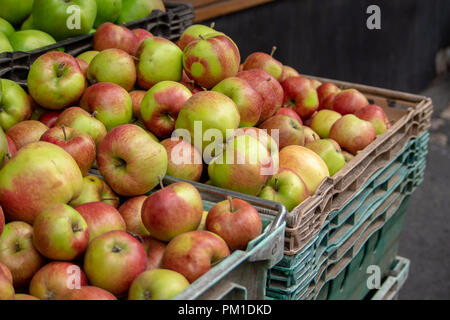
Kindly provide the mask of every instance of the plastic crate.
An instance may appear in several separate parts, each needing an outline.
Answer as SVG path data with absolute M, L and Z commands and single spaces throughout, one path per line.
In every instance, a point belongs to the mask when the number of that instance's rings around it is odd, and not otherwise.
M 410 266 L 410 262 L 407 258 L 397 257 L 392 268 L 389 272 L 389 275 L 380 288 L 372 295 L 369 296 L 370 300 L 397 300 L 400 291 L 408 278 Z
M 47 52 L 55 50 L 59 48 L 64 48 L 66 53 L 76 56 L 83 52 L 92 49 L 93 34 L 89 34 L 67 39 L 52 45 L 34 50 L 30 52 L 13 52 L 0 54 L 0 78 L 13 80 L 26 87 L 26 79 L 30 68 L 32 64 L 38 57 Z M 166 12 L 155 10 L 147 17 L 124 24 L 130 29 L 139 28 L 149 30 L 153 35 L 164 37 L 170 40 L 177 40 L 188 26 L 193 25 L 194 17 L 194 10 L 192 5 L 187 3 L 165 2 Z

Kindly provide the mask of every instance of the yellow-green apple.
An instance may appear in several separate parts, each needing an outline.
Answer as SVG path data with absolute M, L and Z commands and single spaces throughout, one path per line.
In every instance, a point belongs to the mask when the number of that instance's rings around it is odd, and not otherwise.
M 80 169 L 83 176 L 87 176 L 96 158 L 96 148 L 95 141 L 87 134 L 72 128 L 63 126 L 61 127 L 54 127 L 48 130 L 41 136 L 40 140 L 54 144 L 60 147 L 70 154 L 76 162 Z
M 300 177 L 292 170 L 284 168 L 280 168 L 278 172 L 268 179 L 267 183 L 261 191 L 259 197 L 272 201 L 278 202 L 284 205 L 288 211 L 292 210 L 307 198 L 309 197 L 309 191 L 306 185 Z
M 14 221 L 6 224 L 3 232 L 0 238 L 0 262 L 6 266 L 12 274 L 14 286 L 17 288 L 21 288 L 28 285 L 29 282 L 33 276 L 41 267 L 44 263 L 44 259 L 34 247 L 32 238 L 33 236 L 33 227 L 25 222 L 19 221 Z
M 91 242 L 97 237 L 110 231 L 117 230 L 126 231 L 126 224 L 118 210 L 112 206 L 103 202 L 99 201 L 97 202 L 93 202 L 85 203 L 75 207 L 75 209 L 83 218 L 87 224 L 87 226 L 89 237 L 89 242 Z
M 129 123 L 132 119 L 132 101 L 130 96 L 126 90 L 117 84 L 106 82 L 100 82 L 88 87 L 85 91 L 80 101 L 80 107 L 91 113 L 96 118 L 103 123 L 108 131 L 120 125 Z
M 29 293 L 41 300 L 60 300 L 64 299 L 64 296 L 74 289 L 87 285 L 87 279 L 85 274 L 78 265 L 68 262 L 50 262 L 41 268 L 33 277 L 30 283 L 29 289 Z
M 97 160 L 98 168 L 108 184 L 117 193 L 124 196 L 135 196 L 145 194 L 154 188 L 159 183 L 159 179 L 165 176 L 167 168 L 167 153 L 164 147 L 153 139 L 144 129 L 132 124 L 125 124 L 112 129 L 105 137 L 98 147 L 97 154 Z
M 271 155 L 264 144 L 257 139 L 249 135 L 239 135 L 228 140 L 223 153 L 219 155 L 210 162 L 208 168 L 209 177 L 213 185 L 219 187 L 251 195 L 257 195 L 266 182 L 268 176 L 272 174 L 274 169 Z
M 235 102 L 240 114 L 240 122 L 239 127 L 251 127 L 257 124 L 260 118 L 263 101 L 261 95 L 253 89 L 251 85 L 246 80 L 236 77 L 230 77 L 223 80 L 215 86 L 212 90 L 222 93 L 230 98 Z
M 204 91 L 193 95 L 182 107 L 178 115 L 175 125 L 175 129 L 185 129 L 190 135 L 191 143 L 199 150 L 204 151 L 208 144 L 207 140 L 202 134 L 210 129 L 219 130 L 221 135 L 221 141 L 214 141 L 215 144 L 225 141 L 227 134 L 227 130 L 233 130 L 239 127 L 240 119 L 240 115 L 236 104 L 228 97 L 221 93 L 213 91 Z
M 299 115 L 303 120 L 310 118 L 319 107 L 319 102 L 317 92 L 308 79 L 303 77 L 291 77 L 280 83 L 284 91 L 284 106 L 294 109 Z
M 2 89 L 0 104 L 0 127 L 5 130 L 7 130 L 17 123 L 21 121 L 29 119 L 31 115 L 32 111 L 30 101 L 27 94 L 21 86 L 16 83 L 10 80 L 4 79 L 0 79 L 0 86 Z
M 4 215 L 3 210 L 0 205 L 0 237 L 2 233 L 5 225 L 5 219 Z
M 34 61 L 29 71 L 27 81 L 29 93 L 36 102 L 43 107 L 54 110 L 58 110 L 76 103 L 81 96 L 85 88 L 86 84 L 85 76 L 81 70 L 78 63 L 75 58 L 68 54 L 57 51 L 52 51 L 42 55 Z
M 263 122 L 259 126 L 260 129 L 265 129 L 272 138 L 274 138 L 274 134 L 276 134 L 278 138 L 278 144 L 279 150 L 289 145 L 304 145 L 304 134 L 302 125 L 298 121 L 292 117 L 285 115 L 274 115 Z
M 135 234 L 142 236 L 148 235 L 150 234 L 144 225 L 142 221 L 141 210 L 143 204 L 147 197 L 145 196 L 139 196 L 131 198 L 126 201 L 120 206 L 118 210 L 122 217 L 126 225 L 126 230 Z
M 174 81 L 161 81 L 153 86 L 145 95 L 141 103 L 140 109 L 142 119 L 146 128 L 160 138 L 166 138 L 170 136 L 174 130 L 176 120 L 181 109 L 186 102 L 192 95 L 191 91 L 182 84 Z
M 15 32 L 15 30 L 13 26 L 8 21 L 1 17 L 0 18 L 0 32 L 2 33 L 7 37 L 8 37 Z
M 136 120 L 141 120 L 141 104 L 143 99 L 147 92 L 148 91 L 142 90 L 134 90 L 130 92 L 129 92 L 132 102 L 132 109 L 133 119 Z
M 41 300 L 36 297 L 26 294 L 16 294 L 15 296 L 15 300 L 19 300 L 23 301 L 28 300 Z
M 319 110 L 326 109 L 330 109 L 332 108 L 332 104 L 336 95 L 341 91 L 340 88 L 335 85 L 336 84 L 326 82 L 321 85 L 317 88 L 317 92 L 319 100 Z
M 200 193 L 194 186 L 189 183 L 183 182 L 179 182 L 170 185 L 148 196 L 144 202 L 141 210 L 142 220 L 146 228 L 154 238 L 163 241 L 169 241 L 180 234 L 191 231 L 196 230 L 201 221 L 203 209 L 202 199 Z
M 162 141 L 161 143 L 167 151 L 168 159 L 167 175 L 193 181 L 199 181 L 201 177 L 203 169 L 202 155 L 195 147 L 183 139 L 174 137 Z
M 382 134 L 388 130 L 391 126 L 389 119 L 383 109 L 377 105 L 371 104 L 362 108 L 355 112 L 355 115 L 359 118 L 368 121 L 373 125 L 375 129 L 376 135 Z
M 76 59 L 76 60 L 80 68 L 80 69 L 85 77 L 87 76 L 87 72 L 89 67 L 89 64 L 85 61 L 81 59 L 77 58 Z
M 56 40 L 49 34 L 39 30 L 24 30 L 22 31 L 17 31 L 12 34 L 8 39 L 15 52 L 16 51 L 27 52 L 44 47 L 49 46 L 56 43 Z
M 354 155 L 356 155 L 358 151 L 362 150 L 372 142 L 376 137 L 376 132 L 374 126 L 370 122 L 360 119 L 352 114 L 347 114 L 334 123 L 331 128 L 329 137 L 337 142 L 341 147 Z
M 59 116 L 62 112 L 60 111 L 45 111 L 39 118 L 38 120 L 43 123 L 49 128 L 55 127 L 54 126 Z
M 99 300 L 97 301 L 104 300 L 117 300 L 117 298 L 111 293 L 103 289 L 93 286 L 86 286 L 88 285 L 78 288 L 72 289 L 65 294 L 62 300 Z
M 360 109 L 368 105 L 369 103 L 366 97 L 362 93 L 355 89 L 351 88 L 352 89 L 348 89 L 340 91 L 335 97 L 332 104 L 332 110 L 336 111 L 343 115 L 349 114 L 353 114 Z
M 145 235 L 147 236 L 142 236 L 143 244 L 145 250 L 147 255 L 147 266 L 146 270 L 156 269 L 161 267 L 163 255 L 167 244 L 152 237 L 153 236 Z
M 145 39 L 139 46 L 136 56 L 139 59 L 136 65 L 137 73 L 137 82 L 140 87 L 144 89 L 149 89 L 157 83 L 163 81 L 167 80 L 179 82 L 182 77 L 182 61 L 183 53 L 179 47 L 169 40 L 156 36 Z
M 69 204 L 73 207 L 75 207 L 85 203 L 102 201 L 116 208 L 119 206 L 119 199 L 112 189 L 108 186 L 106 182 L 100 178 L 92 175 L 88 175 L 83 178 L 83 183 L 82 190 L 79 196 L 72 200 Z
M 262 52 L 255 52 L 249 55 L 243 64 L 243 70 L 261 69 L 267 72 L 272 75 L 275 79 L 280 80 L 282 76 L 283 72 L 283 64 L 277 60 L 273 56 L 275 52 L 276 48 L 274 46 L 270 55 L 266 53 Z
M 92 84 L 100 82 L 111 82 L 123 87 L 126 91 L 130 91 L 133 87 L 136 81 L 136 69 L 134 61 L 131 55 L 120 49 L 114 48 L 110 48 L 99 53 L 94 57 L 89 65 L 87 76 L 88 81 Z
M 97 6 L 97 13 L 96 18 L 94 24 L 94 28 L 99 28 L 103 23 L 108 22 L 114 22 L 118 20 L 122 7 L 122 0 L 96 0 Z
M 336 145 L 329 139 L 323 139 L 316 141 L 312 142 L 306 145 L 307 148 L 312 150 L 315 152 L 323 159 L 327 166 L 331 177 L 340 170 L 346 163 L 344 156 L 341 152 L 340 148 L 336 148 Z
M 1 127 L 0 128 L 0 168 L 2 167 L 4 162 L 7 161 L 7 158 L 12 156 L 9 153 L 9 143 L 7 137 L 4 133 Z
M 290 77 L 298 77 L 300 76 L 299 72 L 295 69 L 289 66 L 285 65 L 283 65 L 283 69 L 282 74 L 279 80 L 281 83 Z
M 131 284 L 137 276 L 146 270 L 146 265 L 147 259 L 145 250 L 142 244 L 134 237 L 124 231 L 114 230 L 99 236 L 90 243 L 84 257 L 84 268 L 90 284 L 106 290 L 117 296 L 121 296 L 126 294 Z
M 34 0 L 32 12 L 33 18 L 33 24 L 36 29 L 44 31 L 52 35 L 58 41 L 71 37 L 87 34 L 93 28 L 97 13 L 97 5 L 96 0 L 67 0 L 63 1 L 57 0 Z M 75 11 L 76 17 L 72 17 Z
M 33 0 L 24 0 L 18 2 L 14 0 L 2 0 L 0 3 L 0 17 L 7 20 L 12 24 L 17 26 L 31 14 L 33 4 Z
M 261 69 L 254 69 L 250 70 L 244 71 L 238 73 L 236 76 L 247 81 L 251 85 L 254 90 L 260 94 L 263 100 L 259 122 L 262 122 L 270 117 L 275 114 L 282 105 L 283 101 L 283 90 L 279 82 L 272 76 L 268 73 Z
M 342 117 L 341 114 L 332 110 L 324 109 L 317 112 L 311 119 L 310 127 L 323 139 L 328 138 L 330 130 L 332 126 L 336 121 Z
M 344 150 L 341 151 L 344 156 L 346 163 L 350 162 L 354 157 L 355 156 L 350 153 Z
M 0 274 L 0 301 L 3 300 L 15 300 L 15 290 L 12 283 L 6 276 L 1 273 Z
M 99 52 L 100 51 L 91 50 L 90 51 L 86 51 L 78 55 L 77 58 L 83 60 L 89 64 L 93 59 Z
M 53 144 L 46 142 L 40 141 L 24 146 L 0 171 L 0 202 L 7 218 L 11 221 L 19 220 L 32 223 L 37 215 L 46 207 L 52 204 L 59 203 L 67 203 L 78 196 L 81 192 L 83 181 L 81 172 L 75 160 L 65 151 L 61 148 Z
M 199 24 L 195 24 L 190 26 L 182 33 L 182 34 L 180 38 L 177 43 L 181 50 L 185 51 L 184 50 L 189 43 L 193 41 L 196 41 L 200 39 L 200 35 L 204 36 L 210 34 L 217 32 L 216 30 L 215 30 L 211 27 L 204 25 Z
M 70 127 L 90 135 L 98 146 L 105 136 L 106 136 L 107 132 L 105 125 L 89 113 L 83 109 L 79 107 L 70 107 L 62 112 L 56 121 L 55 126 L 61 126 Z
M 311 195 L 313 195 L 318 187 L 326 177 L 329 177 L 329 171 L 325 162 L 314 151 L 302 146 L 291 145 L 293 146 L 288 146 L 282 149 L 279 154 L 280 168 L 288 168 L 295 172 L 305 183 Z
M 313 130 L 309 127 L 304 125 L 303 127 L 305 139 L 305 145 L 309 143 L 320 139 L 320 136 Z
M 320 80 L 314 79 L 309 79 L 313 88 L 317 90 L 322 84 L 322 82 L 318 81 Z
M 169 269 L 181 273 L 191 283 L 210 270 L 211 266 L 216 264 L 230 255 L 230 250 L 224 240 L 218 235 L 208 231 L 197 231 L 182 233 L 170 241 L 166 248 L 164 253 L 162 265 L 164 269 Z
M 0 54 L 6 52 L 13 52 L 14 50 L 8 39 L 6 35 L 4 35 L 1 31 L 0 34 Z
M 110 22 L 106 22 L 99 26 L 94 35 L 93 40 L 93 49 L 100 52 L 107 49 L 114 48 L 120 49 L 126 52 L 130 55 L 134 56 L 138 48 L 139 41 L 135 34 L 129 29 L 124 26 L 118 25 Z
M 164 269 L 155 269 L 146 271 L 139 275 L 133 282 L 130 287 L 128 295 L 128 300 L 170 300 L 183 291 L 190 285 L 188 280 L 181 274 L 175 271 Z
M 191 42 L 185 47 L 183 55 L 183 67 L 188 77 L 193 80 L 202 87 L 209 89 L 213 87 L 221 81 L 229 77 L 235 76 L 239 72 L 240 58 L 239 50 L 235 43 L 230 38 L 223 34 L 219 34 L 216 32 L 209 35 L 199 35 L 200 39 Z
M 131 30 L 137 38 L 138 40 L 138 46 L 140 45 L 142 41 L 148 38 L 153 37 L 153 34 L 148 31 L 145 29 L 140 28 L 136 28 Z
M 151 14 L 152 10 L 159 10 L 165 12 L 165 8 L 164 4 L 162 0 L 122 0 L 122 7 L 119 18 L 118 17 L 117 23 L 121 24 L 129 22 L 140 19 L 146 17 Z
M 259 236 L 262 231 L 262 223 L 261 218 L 257 210 L 249 203 L 240 199 L 228 197 L 228 199 L 218 203 L 211 208 L 206 219 L 206 230 L 214 233 L 220 236 L 227 244 L 231 251 L 238 250 L 245 250 L 249 242 Z
M 52 260 L 69 261 L 73 260 L 80 256 L 85 250 L 88 244 L 89 238 L 88 225 L 82 216 L 73 208 L 65 204 L 54 204 L 43 210 L 36 218 L 33 225 L 33 243 L 36 249 L 44 256 Z
M 282 114 L 283 115 L 287 115 L 292 117 L 298 121 L 302 126 L 303 124 L 303 122 L 299 115 L 292 109 L 291 108 L 287 108 L 281 107 L 276 113 L 276 115 Z
M 46 125 L 41 122 L 34 120 L 26 120 L 16 124 L 5 132 L 14 142 L 17 149 L 19 150 L 28 144 L 39 141 L 42 135 L 49 129 Z

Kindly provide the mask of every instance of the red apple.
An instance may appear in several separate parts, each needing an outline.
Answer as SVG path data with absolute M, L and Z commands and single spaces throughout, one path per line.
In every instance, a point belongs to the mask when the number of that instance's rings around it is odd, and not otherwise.
M 17 152 L 17 148 L 14 142 L 9 136 L 5 135 L 5 136 L 7 140 L 8 146 L 8 150 L 6 155 L 4 161 L 3 165 L 7 163 L 12 157 L 14 157 Z
M 83 286 L 78 289 L 73 289 L 67 292 L 67 294 L 61 299 L 66 300 L 118 300 L 115 296 L 109 292 L 103 289 L 93 286 Z
M 279 150 L 289 145 L 304 145 L 304 134 L 302 125 L 298 121 L 291 117 L 286 115 L 275 115 L 266 120 L 261 124 L 259 126 L 260 129 L 266 129 L 269 135 L 277 142 L 276 135 L 278 136 L 278 142 Z
M 82 73 L 86 78 L 87 74 L 87 71 L 89 67 L 89 64 L 85 61 L 81 59 L 77 58 L 76 59 L 76 60 L 79 66 Z
M 317 92 L 319 100 L 319 110 L 326 109 L 331 109 L 335 96 L 341 91 L 335 84 L 331 83 L 324 83 L 317 88 Z
M 307 126 L 303 126 L 304 133 L 305 139 L 305 145 L 309 144 L 310 143 L 315 141 L 320 140 L 320 136 L 313 130 L 309 127 Z
M 201 177 L 203 168 L 202 155 L 194 146 L 180 138 L 170 138 L 162 141 L 161 143 L 167 151 L 168 159 L 167 175 L 193 181 L 199 181 Z
M 141 104 L 144 97 L 147 92 L 148 91 L 140 90 L 134 90 L 129 93 L 130 96 L 132 101 L 132 108 L 133 118 L 137 120 L 141 119 Z
M 46 111 L 39 117 L 39 121 L 45 124 L 48 128 L 52 128 L 55 124 L 61 112 L 55 111 Z
M 86 203 L 93 202 L 101 201 L 107 203 L 115 208 L 119 208 L 119 197 L 112 190 L 107 184 L 104 180 L 96 176 L 89 175 L 84 177 L 83 178 L 83 183 L 82 190 L 78 197 L 69 202 L 69 205 L 73 207 Z
M 126 225 L 126 230 L 138 235 L 142 236 L 150 234 L 144 225 L 142 221 L 141 212 L 142 206 L 147 197 L 145 196 L 141 196 L 135 197 L 129 199 L 120 206 L 119 211 Z
M 280 114 L 285 115 L 291 116 L 292 117 L 298 121 L 301 125 L 303 124 L 302 120 L 300 117 L 293 109 L 289 108 L 283 108 L 285 107 L 281 108 L 276 112 L 276 115 Z
M 249 55 L 243 64 L 243 70 L 261 69 L 267 72 L 272 75 L 275 79 L 280 80 L 282 76 L 283 72 L 283 64 L 274 58 L 273 55 L 276 49 L 274 46 L 270 55 L 266 53 L 262 52 L 255 52 Z
M 388 130 L 391 126 L 390 122 L 386 114 L 382 108 L 377 105 L 370 104 L 355 112 L 355 115 L 359 118 L 371 122 L 375 129 L 376 135 L 382 134 Z
M 150 270 L 160 268 L 162 263 L 162 260 L 166 246 L 166 243 L 163 242 L 156 239 L 151 236 L 143 236 L 143 245 L 146 251 L 147 255 L 147 266 L 146 270 Z
M 2 275 L 6 277 L 9 281 L 12 285 L 13 283 L 13 278 L 12 274 L 6 265 L 0 263 L 0 276 Z M 0 234 L 1 236 L 1 232 Z
M 332 106 L 332 110 L 336 111 L 343 115 L 349 114 L 353 114 L 360 109 L 368 105 L 369 103 L 366 97 L 362 93 L 355 89 L 346 89 L 337 94 L 333 102 Z
M 30 143 L 39 141 L 42 135 L 49 129 L 46 125 L 41 122 L 34 120 L 27 120 L 18 123 L 6 131 L 6 134 L 13 140 L 15 145 L 18 150 Z
M 99 26 L 94 35 L 93 42 L 93 47 L 95 51 L 102 51 L 111 48 L 115 48 L 123 50 L 131 55 L 135 55 L 138 48 L 140 42 L 137 36 L 129 29 L 123 26 L 114 24 L 109 22 L 106 22 Z
M 303 120 L 310 118 L 319 107 L 319 103 L 318 99 L 317 92 L 309 80 L 303 77 L 290 77 L 281 83 L 284 91 L 284 106 L 292 108 L 296 111 Z
M 0 301 L 3 300 L 15 300 L 15 291 L 13 285 L 6 276 L 1 273 L 0 274 Z
M 3 211 L 1 205 L 0 208 L 0 235 L 1 237 L 5 224 L 5 219 Z
M 130 30 L 134 33 L 138 40 L 138 46 L 139 46 L 141 42 L 147 38 L 153 37 L 153 36 L 150 32 L 146 30 L 141 28 L 137 28 L 137 29 Z
M 284 65 L 283 67 L 283 71 L 280 79 L 278 80 L 281 82 L 282 82 L 291 77 L 299 77 L 300 75 L 297 70 L 289 66 Z

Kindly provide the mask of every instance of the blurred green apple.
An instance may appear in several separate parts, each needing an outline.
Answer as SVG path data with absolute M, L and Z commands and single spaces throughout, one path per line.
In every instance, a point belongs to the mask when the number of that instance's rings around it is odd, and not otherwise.
M 0 32 L 3 32 L 8 38 L 13 32 L 14 34 L 15 30 L 13 26 L 6 20 L 0 17 Z
M 24 30 L 22 31 L 18 31 L 12 34 L 9 38 L 9 40 L 15 52 L 16 51 L 21 51 L 26 52 L 51 45 L 56 43 L 55 39 L 50 35 L 44 32 L 37 30 Z
M 4 52 L 12 52 L 13 50 L 13 49 L 6 35 L 4 35 L 1 31 L 0 34 L 0 54 Z
M 166 12 L 165 7 L 162 0 L 122 0 L 122 9 L 119 17 L 117 23 L 120 24 L 126 23 L 135 20 L 147 17 L 154 10 L 160 10 Z
M 20 30 L 35 30 L 36 28 L 35 29 L 33 22 L 33 18 L 31 14 L 23 23 L 21 26 Z
M 13 25 L 20 25 L 31 13 L 33 4 L 33 0 L 19 0 L 21 1 L 13 0 L 0 0 L 0 17 L 7 20 Z
M 95 20 L 94 27 L 97 28 L 102 24 L 106 22 L 115 22 L 119 17 L 121 12 L 122 6 L 122 0 L 96 0 L 97 4 L 97 15 Z

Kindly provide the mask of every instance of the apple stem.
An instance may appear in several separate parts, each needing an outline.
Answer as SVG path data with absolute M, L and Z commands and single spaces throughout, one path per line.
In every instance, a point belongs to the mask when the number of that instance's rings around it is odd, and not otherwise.
M 277 48 L 278 47 L 274 46 L 273 45 L 272 50 L 270 54 L 270 55 L 272 58 L 274 54 L 277 49 Z
M 214 20 L 210 25 L 210 28 L 214 29 L 215 25 L 215 24 Z
M 158 176 L 160 187 L 162 189 L 164 189 L 164 186 L 162 176 Z
M 230 209 L 231 213 L 232 212 L 234 211 L 232 201 L 233 200 L 231 196 L 227 196 L 227 200 L 229 201 Z
M 9 159 L 13 158 L 11 157 L 13 156 L 9 153 L 5 153 L 7 154 L 5 156 Z
M 97 117 L 95 116 L 99 113 L 97 111 L 93 111 L 95 112 L 92 112 L 91 116 L 93 117 Z
M 116 253 L 121 252 L 121 248 L 119 246 L 115 245 L 114 246 L 112 249 L 113 252 Z
M 275 178 L 275 191 L 278 191 L 278 178 Z
M 66 133 L 65 128 L 64 126 L 61 126 L 64 136 L 65 141 L 67 141 L 67 137 Z
M 101 201 L 119 201 L 119 198 L 101 198 Z
M 199 37 L 201 40 L 205 40 L 204 36 L 200 34 Z

